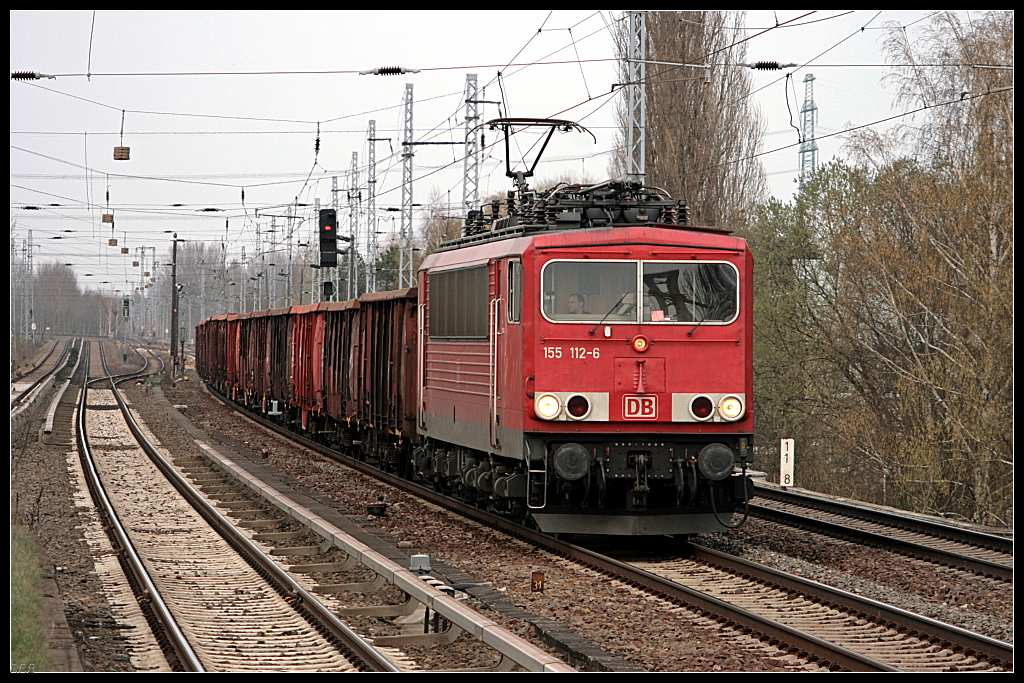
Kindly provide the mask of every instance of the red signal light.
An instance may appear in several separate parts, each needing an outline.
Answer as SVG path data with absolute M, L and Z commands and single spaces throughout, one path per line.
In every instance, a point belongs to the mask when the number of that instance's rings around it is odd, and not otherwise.
M 566 405 L 567 412 L 575 419 L 581 419 L 587 416 L 590 412 L 590 403 L 586 397 L 577 394 L 569 399 Z
M 714 407 L 712 402 L 707 396 L 698 396 L 691 401 L 690 410 L 694 417 L 700 420 L 705 420 L 711 417 Z
M 320 267 L 337 267 L 337 237 L 334 233 L 337 214 L 336 210 L 332 209 L 321 209 L 319 213 L 319 235 L 321 260 Z

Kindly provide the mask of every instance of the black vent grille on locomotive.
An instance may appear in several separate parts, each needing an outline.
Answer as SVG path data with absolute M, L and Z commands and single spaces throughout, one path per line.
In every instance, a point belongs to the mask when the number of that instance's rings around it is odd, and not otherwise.
M 462 269 L 430 273 L 428 277 L 429 333 L 431 338 L 466 339 L 486 339 L 488 324 L 487 291 L 488 281 L 487 265 Z

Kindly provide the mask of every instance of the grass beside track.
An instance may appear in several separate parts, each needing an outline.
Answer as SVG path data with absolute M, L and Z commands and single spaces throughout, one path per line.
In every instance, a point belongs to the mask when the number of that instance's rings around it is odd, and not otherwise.
M 12 525 L 10 540 L 11 559 L 10 598 L 10 672 L 37 672 L 46 671 L 48 666 L 47 655 L 48 640 L 44 623 L 43 597 L 40 584 L 42 573 L 36 545 L 28 529 L 22 526 Z

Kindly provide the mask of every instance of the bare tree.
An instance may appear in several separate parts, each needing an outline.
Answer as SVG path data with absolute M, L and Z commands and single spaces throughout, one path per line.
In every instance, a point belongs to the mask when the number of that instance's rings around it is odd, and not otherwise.
M 1012 524 L 1013 366 L 1013 207 L 1012 69 L 1013 57 L 1013 13 L 996 11 L 968 26 L 940 12 L 923 41 L 911 44 L 901 28 L 893 28 L 888 42 L 891 59 L 900 65 L 945 64 L 942 68 L 897 67 L 893 74 L 903 105 L 928 105 L 912 124 L 886 135 L 862 132 L 850 142 L 851 163 L 828 163 L 804 185 L 794 207 L 764 206 L 749 236 L 758 264 L 755 312 L 757 385 L 760 425 L 800 432 L 811 458 L 809 484 L 840 495 L 854 495 L 909 509 L 994 524 Z
M 119 309 L 120 296 L 111 296 L 80 288 L 73 269 L 68 265 L 52 262 L 39 265 L 31 276 L 20 264 L 12 264 L 12 277 L 25 278 L 17 284 L 21 289 L 34 291 L 33 304 L 26 301 L 20 314 L 27 317 L 31 306 L 31 320 L 35 322 L 38 335 L 52 334 L 63 335 L 112 335 L 120 322 L 110 316 L 109 311 L 113 308 Z
M 717 11 L 655 11 L 646 14 L 647 59 L 659 63 L 647 66 L 647 181 L 690 203 L 692 223 L 730 227 L 747 221 L 752 204 L 763 199 L 767 188 L 763 168 L 754 155 L 760 150 L 763 128 L 761 118 L 750 98 L 751 84 L 749 74 L 736 64 L 745 60 L 745 43 L 740 42 L 743 14 Z M 621 22 L 616 45 L 621 58 L 626 56 L 625 22 Z M 620 127 L 623 131 L 629 124 L 624 108 L 619 109 Z M 625 167 L 621 153 L 613 164 L 613 173 Z M 707 64 L 708 70 L 691 66 Z
M 424 256 L 433 252 L 444 242 L 460 236 L 463 219 L 461 215 L 461 208 L 453 210 L 443 193 L 435 187 L 431 192 L 429 201 L 426 208 L 427 216 L 422 228 Z
M 977 522 L 1008 523 L 1012 506 L 1013 309 L 1010 288 L 1013 278 L 1013 76 L 1013 12 L 992 12 L 966 26 L 950 12 L 937 13 L 924 39 L 912 44 L 903 29 L 892 28 L 887 46 L 892 60 L 899 64 L 946 64 L 940 68 L 898 67 L 892 72 L 903 104 L 928 105 L 925 114 L 884 142 L 866 135 L 854 139 L 855 158 L 873 174 L 872 208 L 873 226 L 844 233 L 836 245 L 848 255 L 859 254 L 859 269 L 846 288 L 849 301 L 842 306 L 853 333 L 851 341 L 865 356 L 864 369 L 891 388 L 895 431 L 900 441 L 889 460 L 903 473 L 898 482 L 906 499 L 922 509 L 954 512 Z M 871 320 L 855 313 L 870 302 L 875 312 Z

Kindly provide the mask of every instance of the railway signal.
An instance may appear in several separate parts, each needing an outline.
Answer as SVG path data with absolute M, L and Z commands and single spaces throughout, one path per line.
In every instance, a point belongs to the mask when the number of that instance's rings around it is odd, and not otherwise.
M 337 212 L 333 209 L 320 209 L 319 216 L 320 256 L 320 267 L 337 267 Z

